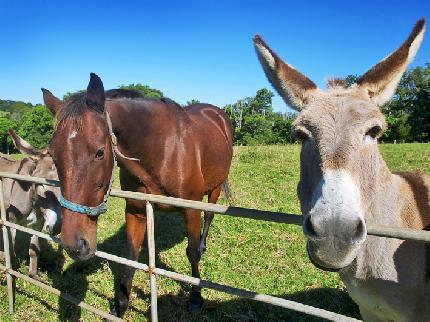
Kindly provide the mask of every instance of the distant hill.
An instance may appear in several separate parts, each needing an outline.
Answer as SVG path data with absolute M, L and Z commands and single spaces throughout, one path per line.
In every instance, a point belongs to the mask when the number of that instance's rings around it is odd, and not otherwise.
M 0 117 L 8 117 L 13 120 L 17 120 L 21 119 L 22 115 L 27 112 L 31 111 L 31 110 L 34 106 L 30 103 L 26 103 L 19 101 L 5 100 L 1 100 L 0 98 Z

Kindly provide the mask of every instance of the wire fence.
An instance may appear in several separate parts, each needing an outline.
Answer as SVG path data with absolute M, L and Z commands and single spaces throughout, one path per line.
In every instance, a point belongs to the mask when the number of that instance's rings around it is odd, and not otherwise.
M 217 283 L 162 269 L 155 267 L 154 218 L 153 203 L 213 212 L 223 215 L 280 223 L 302 225 L 302 216 L 298 215 L 244 208 L 226 206 L 182 199 L 113 189 L 109 195 L 116 197 L 146 201 L 148 255 L 148 265 L 97 250 L 95 256 L 144 271 L 150 274 L 151 306 L 151 321 L 158 321 L 157 308 L 157 275 L 166 277 L 177 281 L 191 284 L 245 298 L 293 310 L 313 316 L 333 321 L 359 321 L 359 320 L 293 301 Z M 14 294 L 14 283 L 13 278 L 20 278 L 31 283 L 99 316 L 111 321 L 124 321 L 121 319 L 87 304 L 61 291 L 16 271 L 12 269 L 10 255 L 9 233 L 8 228 L 22 231 L 56 243 L 60 243 L 59 239 L 23 226 L 7 221 L 3 191 L 3 178 L 7 178 L 41 184 L 51 185 L 59 187 L 59 181 L 20 175 L 0 171 L 0 205 L 1 217 L 0 222 L 2 226 L 4 245 L 5 265 L 0 265 L 0 269 L 6 276 L 9 308 L 9 312 L 13 314 Z M 412 229 L 385 227 L 374 225 L 367 225 L 368 234 L 378 236 L 393 238 L 430 242 L 430 232 Z

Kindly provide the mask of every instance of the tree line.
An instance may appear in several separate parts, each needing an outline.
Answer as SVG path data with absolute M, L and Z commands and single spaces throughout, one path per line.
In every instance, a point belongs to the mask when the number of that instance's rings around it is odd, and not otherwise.
M 382 142 L 430 142 L 430 63 L 409 70 L 404 74 L 392 100 L 380 108 L 386 117 L 388 127 L 381 139 Z M 223 107 L 230 118 L 233 126 L 234 136 L 234 144 L 239 145 L 260 145 L 296 143 L 292 127 L 297 113 L 285 113 L 275 112 L 272 105 L 273 92 L 265 88 L 257 90 L 254 96 L 244 98 Z M 13 128 L 22 137 L 38 148 L 44 148 L 49 144 L 54 128 L 54 119 L 44 105 L 33 105 L 28 103 L 5 100 L 0 100 L 0 152 L 7 153 L 13 150 L 13 145 L 7 133 L 7 128 Z M 163 92 L 147 85 L 137 84 L 122 85 L 118 88 L 137 90 L 147 97 L 160 98 L 164 97 Z M 352 86 L 360 77 L 356 75 L 348 75 L 345 79 L 346 86 Z M 186 105 L 198 103 L 197 99 L 190 99 Z M 66 99 L 74 93 L 66 93 L 62 99 Z

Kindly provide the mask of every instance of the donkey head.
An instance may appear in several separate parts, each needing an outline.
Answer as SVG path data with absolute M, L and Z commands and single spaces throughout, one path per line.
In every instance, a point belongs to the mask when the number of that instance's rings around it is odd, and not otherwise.
M 55 235 L 59 233 L 61 228 L 61 212 L 59 202 L 59 197 L 60 193 L 59 188 L 40 184 L 33 184 L 25 182 L 15 181 L 12 186 L 11 199 L 11 204 L 22 209 L 26 209 L 23 213 L 28 215 L 27 219 L 31 222 L 35 222 L 39 219 L 43 219 L 43 229 L 49 233 Z M 24 163 L 20 170 L 20 174 L 32 175 L 36 177 L 41 177 L 53 180 L 58 180 L 57 170 L 52 159 L 48 154 L 46 150 L 40 150 L 36 149 L 19 136 L 10 128 L 9 133 L 13 141 L 16 148 L 22 153 L 30 156 L 29 161 Z M 27 162 L 33 164 L 31 171 L 28 170 Z
M 82 207 L 96 207 L 102 203 L 109 186 L 113 167 L 113 154 L 108 124 L 104 110 L 105 96 L 102 82 L 97 75 L 92 74 L 86 92 L 77 93 L 64 102 L 53 96 L 48 90 L 42 89 L 45 104 L 56 117 L 57 125 L 49 149 L 49 154 L 53 157 L 61 184 L 61 190 L 63 198 L 69 204 L 73 203 Z M 92 257 L 96 250 L 97 224 L 97 217 L 79 212 L 71 207 L 62 207 L 63 222 L 61 232 L 61 240 L 65 249 L 72 257 L 83 260 Z
M 326 91 L 321 90 L 309 79 L 279 58 L 258 35 L 253 39 L 259 60 L 269 80 L 288 105 L 298 110 L 299 114 L 294 124 L 297 136 L 302 139 L 300 181 L 297 189 L 302 211 L 304 215 L 303 230 L 308 239 L 307 248 L 310 259 L 318 267 L 329 270 L 337 270 L 351 264 L 367 234 L 365 220 L 371 216 L 370 208 L 375 195 L 375 191 L 380 183 L 376 181 L 380 169 L 384 164 L 377 147 L 377 140 L 386 127 L 385 117 L 377 107 L 388 101 L 394 93 L 401 76 L 415 55 L 422 40 L 425 27 L 425 20 L 419 20 L 407 40 L 393 53 L 372 68 L 361 77 L 356 85 L 346 88 L 334 85 Z

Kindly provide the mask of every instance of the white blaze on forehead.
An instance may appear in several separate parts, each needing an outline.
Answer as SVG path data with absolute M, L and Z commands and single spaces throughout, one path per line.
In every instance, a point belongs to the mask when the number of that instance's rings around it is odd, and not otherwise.
M 351 215 L 357 215 L 361 218 L 363 218 L 363 213 L 361 205 L 360 190 L 349 173 L 345 170 L 327 170 L 324 173 L 317 188 L 314 193 L 313 198 L 313 206 L 311 211 L 319 214 L 323 216 L 338 215 L 346 216 Z

